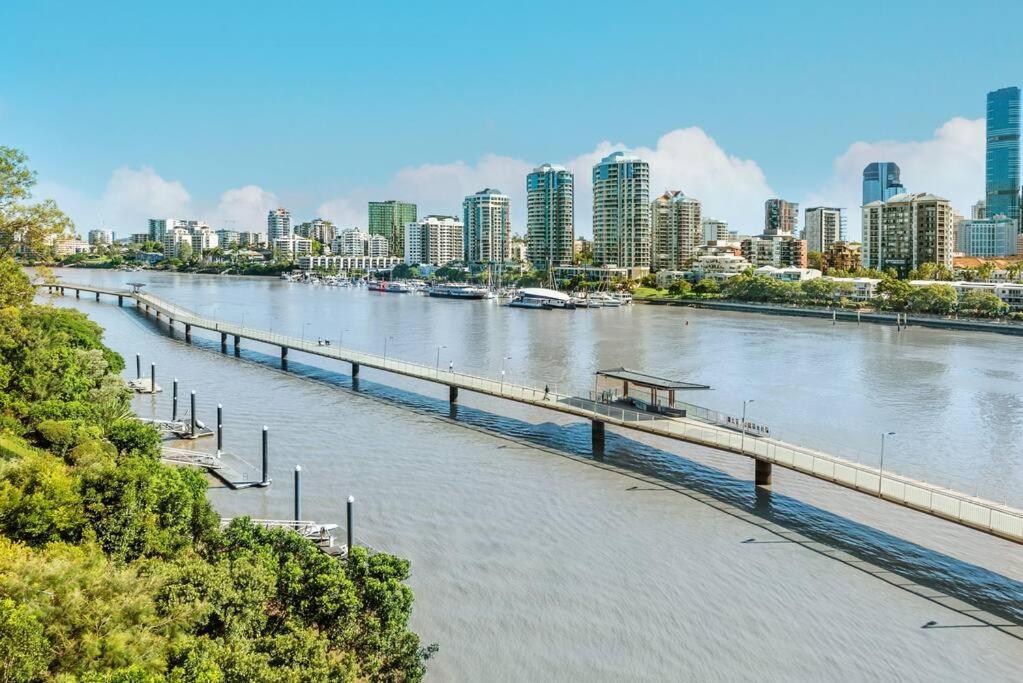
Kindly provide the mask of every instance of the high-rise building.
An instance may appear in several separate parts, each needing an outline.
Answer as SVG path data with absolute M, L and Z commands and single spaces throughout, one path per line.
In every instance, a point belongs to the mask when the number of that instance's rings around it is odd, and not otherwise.
M 794 236 L 798 225 L 798 204 L 781 199 L 774 198 L 766 201 L 765 206 L 764 235 L 769 236 L 787 235 Z
M 267 224 L 268 226 L 267 233 L 268 243 L 276 248 L 277 240 L 285 238 L 289 239 L 294 236 L 292 228 L 290 212 L 282 207 L 269 211 Z
M 226 248 L 240 245 L 241 233 L 237 231 L 228 229 L 219 229 L 216 232 L 220 248 Z
M 974 220 L 983 219 L 987 217 L 986 210 L 986 200 L 981 199 L 971 206 L 971 219 Z
M 886 201 L 895 195 L 905 193 L 905 189 L 901 182 L 901 172 L 899 166 L 893 162 L 872 162 L 865 167 L 863 173 L 862 206 L 877 201 Z
M 556 266 L 571 264 L 573 259 L 574 223 L 574 175 L 565 168 L 544 163 L 527 175 L 526 185 L 527 193 L 527 258 L 536 269 L 546 270 Z
M 702 240 L 702 244 L 706 245 L 711 242 L 724 241 L 730 239 L 730 233 L 728 227 L 728 223 L 724 221 L 708 217 L 706 218 L 701 218 Z
M 390 255 L 391 245 L 388 239 L 382 235 L 369 235 L 366 245 L 366 256 L 373 257 L 385 257 Z
M 88 236 L 88 243 L 91 245 L 108 246 L 113 244 L 114 238 L 114 234 L 112 231 L 105 229 L 94 229 L 89 231 Z
M 199 255 L 207 251 L 218 248 L 219 243 L 218 233 L 207 226 L 191 230 L 191 236 L 193 253 Z
M 999 218 L 962 220 L 956 224 L 956 250 L 966 256 L 983 257 L 995 257 L 1012 256 L 1018 253 L 1017 227 L 1014 221 L 1006 217 Z
M 1019 231 L 1021 178 L 1020 173 L 1020 88 L 1008 87 L 987 93 L 986 142 L 986 216 L 992 218 L 1003 215 L 1016 222 Z
M 298 236 L 318 241 L 322 244 L 330 244 L 336 236 L 337 232 L 334 224 L 330 221 L 320 218 L 316 218 L 311 221 L 305 222 L 295 227 L 295 234 Z
M 805 210 L 804 235 L 807 242 L 807 251 L 822 253 L 828 250 L 832 244 L 838 241 L 846 241 L 846 216 L 842 209 L 829 207 L 814 207 Z
M 649 164 L 636 156 L 628 155 L 621 151 L 610 154 L 593 167 L 593 231 L 594 235 L 593 258 L 594 265 L 613 265 L 628 268 L 632 271 L 649 269 L 651 264 L 651 228 L 649 186 Z
M 681 270 L 689 260 L 695 257 L 698 246 L 702 243 L 703 232 L 701 222 L 701 204 L 699 200 L 685 195 L 680 191 L 667 191 L 651 202 L 652 266 L 658 269 Z
M 510 198 L 496 189 L 486 188 L 476 193 L 468 196 L 463 200 L 463 235 L 464 261 L 468 264 L 502 263 L 510 260 L 511 254 Z
M 864 267 L 882 270 L 893 268 L 903 277 L 924 263 L 936 263 L 951 268 L 954 248 L 954 219 L 949 200 L 926 193 L 904 193 L 883 201 L 872 202 L 862 207 L 862 261 Z
M 168 230 L 176 228 L 182 228 L 190 231 L 199 228 L 208 227 L 206 222 L 197 220 L 175 219 L 156 219 L 152 218 L 148 220 L 148 230 L 150 240 L 162 243 Z
M 417 206 L 413 203 L 394 200 L 368 203 L 368 231 L 370 235 L 381 235 L 388 241 L 390 254 L 402 257 L 404 248 L 404 229 L 407 224 L 417 221 Z
M 457 217 L 430 215 L 405 226 L 405 239 L 404 260 L 405 264 L 428 264 L 438 266 L 461 260 L 464 255 L 464 225 Z

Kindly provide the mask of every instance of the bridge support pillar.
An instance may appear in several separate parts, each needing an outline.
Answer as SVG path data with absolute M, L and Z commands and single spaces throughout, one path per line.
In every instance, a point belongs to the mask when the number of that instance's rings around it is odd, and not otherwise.
M 605 445 L 605 423 L 597 420 L 591 420 L 591 442 L 594 453 L 602 453 Z
M 100 301 L 100 293 L 96 291 L 95 296 L 97 302 Z
M 80 290 L 76 289 L 75 291 L 76 295 L 76 299 L 80 299 Z
M 221 332 L 221 352 L 226 354 L 227 348 L 227 336 L 228 336 L 226 332 Z
M 771 462 L 759 460 L 755 460 L 755 485 L 758 487 L 770 487 L 772 484 L 772 464 Z
M 190 343 L 191 341 L 191 325 L 189 324 L 185 324 L 185 338 L 186 342 Z
M 60 292 L 61 296 L 64 296 L 65 294 L 65 289 L 64 287 L 60 287 Z
M 118 296 L 118 305 L 119 307 L 123 307 L 123 296 L 119 295 Z
M 282 345 L 281 350 L 281 365 L 282 369 L 287 370 L 287 364 L 288 348 Z
M 356 379 L 359 375 L 360 369 L 360 364 L 352 362 L 351 367 L 351 377 Z
M 239 357 L 240 353 L 240 335 L 234 335 L 234 355 Z
M 449 403 L 456 403 L 458 399 L 458 386 L 449 386 Z

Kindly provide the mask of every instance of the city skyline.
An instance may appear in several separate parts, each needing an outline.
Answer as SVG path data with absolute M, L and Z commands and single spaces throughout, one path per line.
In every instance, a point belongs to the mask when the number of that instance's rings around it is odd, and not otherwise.
M 133 17 L 135 32 L 117 32 L 117 18 L 85 13 L 76 21 L 55 22 L 29 46 L 30 26 L 47 19 L 47 8 L 13 2 L 0 9 L 0 17 L 13 31 L 3 50 L 14 76 L 0 103 L 0 123 L 10 139 L 28 152 L 40 174 L 39 196 L 53 196 L 75 219 L 81 232 L 104 227 L 126 235 L 151 216 L 195 215 L 225 229 L 259 230 L 268 209 L 285 205 L 297 219 L 328 218 L 340 227 L 365 227 L 365 203 L 394 197 L 418 204 L 422 214 L 457 214 L 461 198 L 482 187 L 501 187 L 511 198 L 513 231 L 525 234 L 525 174 L 543 162 L 566 166 L 577 178 L 576 234 L 591 236 L 589 168 L 616 149 L 645 158 L 651 165 L 651 195 L 675 188 L 702 200 L 705 211 L 747 234 L 757 233 L 759 209 L 768 197 L 785 197 L 803 206 L 840 206 L 850 210 L 850 238 L 857 238 L 860 172 L 871 161 L 895 161 L 914 190 L 947 196 L 962 213 L 984 195 L 985 93 L 1017 84 L 1020 59 L 1006 47 L 986 43 L 935 74 L 928 69 L 912 96 L 902 95 L 896 80 L 868 76 L 873 56 L 864 53 L 854 36 L 843 34 L 823 59 L 842 73 L 845 96 L 796 108 L 756 75 L 775 67 L 792 80 L 785 92 L 820 84 L 826 75 L 790 46 L 760 64 L 737 58 L 705 58 L 713 33 L 698 33 L 662 67 L 657 41 L 643 41 L 645 70 L 624 69 L 603 56 L 580 58 L 601 36 L 592 19 L 561 7 L 550 23 L 568 29 L 564 45 L 582 79 L 574 88 L 516 64 L 539 58 L 517 49 L 507 57 L 494 57 L 507 87 L 485 108 L 413 118 L 368 96 L 363 107 L 342 106 L 354 93 L 398 85 L 429 103 L 456 96 L 458 76 L 436 83 L 436 73 L 463 74 L 472 67 L 455 56 L 429 55 L 399 74 L 393 71 L 397 56 L 370 59 L 358 51 L 360 41 L 332 56 L 338 40 L 328 40 L 329 30 L 356 21 L 384 47 L 402 45 L 437 19 L 408 22 L 393 36 L 372 28 L 380 10 L 327 7 L 305 8 L 272 19 L 307 36 L 304 50 L 271 61 L 241 37 L 224 38 L 211 28 L 218 17 L 258 24 L 269 19 L 258 7 L 245 20 L 209 7 L 208 23 L 187 21 L 197 10 L 186 3 L 162 16 L 152 9 Z M 749 40 L 746 49 L 757 51 L 764 14 L 780 14 L 797 27 L 858 16 L 848 8 L 818 8 L 808 17 L 795 8 L 762 8 L 729 18 L 730 34 Z M 161 56 L 134 49 L 132 65 L 104 62 L 145 34 L 147 43 L 175 35 L 186 25 L 196 52 Z M 631 107 L 627 116 L 612 110 L 579 114 L 598 78 L 650 106 Z M 655 8 L 667 27 L 675 16 L 707 27 L 725 18 L 724 9 L 682 5 Z M 702 59 L 684 94 L 658 85 L 665 69 L 692 59 Z M 528 16 L 513 13 L 492 40 L 512 41 L 529 28 Z M 558 124 L 542 127 L 527 112 L 538 103 L 567 113 Z M 920 17 L 931 28 L 960 26 L 965 16 L 952 11 Z M 934 48 L 921 41 L 903 66 L 932 63 Z M 287 105 L 287 118 L 260 105 L 271 88 Z M 95 28 L 88 43 L 103 39 L 107 52 L 85 50 L 83 26 Z M 260 80 L 229 78 L 251 61 Z M 1000 16 L 1011 22 L 1022 9 L 1002 6 Z M 180 116 L 181 100 L 204 116 Z M 117 66 L 117 84 L 97 79 Z M 938 86 L 950 78 L 964 85 L 954 90 Z M 45 63 L 66 64 L 59 73 L 46 70 Z M 44 93 L 34 86 L 43 79 L 54 84 Z M 360 164 L 338 163 L 349 155 L 359 155 Z M 264 163 L 268 151 L 284 163 Z M 775 61 L 799 59 L 799 68 Z M 76 117 L 63 115 L 74 101 Z

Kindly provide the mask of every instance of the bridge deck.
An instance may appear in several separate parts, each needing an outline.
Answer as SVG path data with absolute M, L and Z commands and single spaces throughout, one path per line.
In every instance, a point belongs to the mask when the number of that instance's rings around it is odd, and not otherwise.
M 62 283 L 48 286 L 54 289 L 77 290 L 130 298 L 171 320 L 194 327 L 391 373 L 505 399 L 577 417 L 741 455 L 783 467 L 857 491 L 1018 542 L 1023 544 L 1023 510 L 912 479 L 822 452 L 773 439 L 743 435 L 730 429 L 691 418 L 671 418 L 596 402 L 588 398 L 558 394 L 535 388 L 437 368 L 335 346 L 325 346 L 309 341 L 201 316 L 150 294 L 85 285 Z

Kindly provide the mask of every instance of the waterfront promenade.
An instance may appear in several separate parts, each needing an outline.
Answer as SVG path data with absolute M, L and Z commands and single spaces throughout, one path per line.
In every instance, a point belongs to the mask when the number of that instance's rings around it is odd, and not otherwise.
M 184 325 L 186 340 L 190 339 L 192 326 L 220 334 L 222 350 L 226 352 L 230 336 L 236 348 L 245 339 L 279 347 L 283 362 L 292 350 L 350 363 L 355 377 L 363 366 L 449 387 L 449 399 L 456 401 L 460 389 L 502 398 L 588 420 L 592 423 L 595 447 L 601 446 L 604 428 L 607 424 L 742 455 L 754 460 L 757 484 L 770 485 L 770 467 L 776 464 L 816 478 L 1018 542 L 1023 542 L 1023 512 L 1014 508 L 901 476 L 815 450 L 776 440 L 753 437 L 692 417 L 669 418 L 596 402 L 586 397 L 570 396 L 478 376 L 465 374 L 344 348 L 322 345 L 318 343 L 202 316 L 152 295 L 119 289 L 63 283 L 39 286 L 61 293 L 94 293 L 98 299 L 101 294 L 134 300 L 141 311 L 152 314 L 171 325 Z

